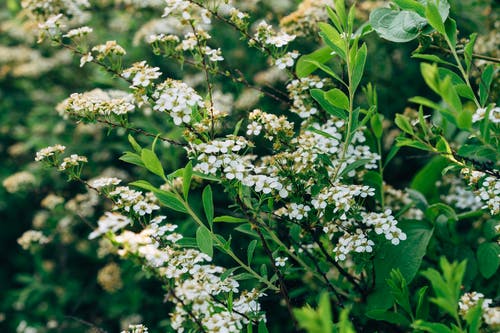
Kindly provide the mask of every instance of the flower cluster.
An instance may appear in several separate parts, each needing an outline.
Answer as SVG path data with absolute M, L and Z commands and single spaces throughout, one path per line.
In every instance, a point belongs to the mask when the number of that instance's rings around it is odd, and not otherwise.
M 24 232 L 22 236 L 17 240 L 18 244 L 25 250 L 31 249 L 30 248 L 34 245 L 36 244 L 41 245 L 46 244 L 51 240 L 40 231 L 36 230 L 29 230 L 25 232 Z
M 96 52 L 96 59 L 101 60 L 105 59 L 107 57 L 115 55 L 116 56 L 122 56 L 126 54 L 126 52 L 124 48 L 118 44 L 115 40 L 110 40 L 112 41 L 108 41 L 104 44 L 101 44 L 93 47 L 91 51 Z
M 250 122 L 247 127 L 247 135 L 259 135 L 264 128 L 264 137 L 269 140 L 272 141 L 276 139 L 276 143 L 279 144 L 280 140 L 284 140 L 288 141 L 294 134 L 294 124 L 288 121 L 285 116 L 278 116 L 264 112 L 259 109 L 254 109 L 249 115 L 249 120 Z
M 158 67 L 151 67 L 145 63 L 147 61 L 142 61 L 133 64 L 130 68 L 126 69 L 122 72 L 122 76 L 127 79 L 132 79 L 132 83 L 131 88 L 146 87 L 151 85 L 152 81 L 160 77 L 162 73 L 160 72 Z
M 476 306 L 482 300 L 481 308 L 483 313 L 483 318 L 486 324 L 492 328 L 495 329 L 500 327 L 500 307 L 490 307 L 493 301 L 487 298 L 481 293 L 474 292 L 470 292 L 462 295 L 459 302 L 459 314 L 465 318 L 470 309 Z
M 35 161 L 41 161 L 46 160 L 50 158 L 54 158 L 58 156 L 64 152 L 66 148 L 65 146 L 59 144 L 55 144 L 57 145 L 47 147 L 42 149 L 36 153 Z
M 81 164 L 85 163 L 89 162 L 88 161 L 87 157 L 83 156 L 80 156 L 76 154 L 73 154 L 68 157 L 65 157 L 62 162 L 59 166 L 59 170 L 62 171 L 72 168 L 81 166 Z
M 294 66 L 295 61 L 299 56 L 300 55 L 297 51 L 293 51 L 287 53 L 283 56 L 277 59 L 276 59 L 275 63 L 278 68 L 283 69 L 290 68 Z
M 56 110 L 63 116 L 68 115 L 79 118 L 92 120 L 99 116 L 107 117 L 112 115 L 117 116 L 123 116 L 135 110 L 133 95 L 117 90 L 110 90 L 106 91 L 99 89 L 95 89 L 90 91 L 82 93 L 73 93 L 66 99 L 57 106 Z
M 109 193 L 109 195 L 113 200 L 115 204 L 115 210 L 121 209 L 127 212 L 133 212 L 140 216 L 149 215 L 154 211 L 159 209 L 160 207 L 156 204 L 157 202 L 156 198 L 152 195 L 148 194 L 144 195 L 142 192 L 131 189 L 126 186 L 119 186 Z
M 495 124 L 499 124 L 500 122 L 500 108 L 495 105 L 496 106 L 494 106 L 490 108 L 478 108 L 474 114 L 473 115 L 472 120 L 474 123 L 482 120 L 485 118 L 487 111 L 488 113 L 488 120 L 493 123 Z
M 35 184 L 36 180 L 35 176 L 29 172 L 25 171 L 21 171 L 11 175 L 7 177 L 3 180 L 2 184 L 9 193 L 14 193 L 18 192 L 23 189 L 27 188 L 34 184 Z
M 318 29 L 317 25 L 319 22 L 323 22 L 327 20 L 326 8 L 331 5 L 331 1 L 327 0 L 303 0 L 300 4 L 295 12 L 293 12 L 280 20 L 280 25 L 285 32 L 299 36 L 310 36 L 316 34 Z
M 152 96 L 154 100 L 154 104 L 153 109 L 160 112 L 168 112 L 171 117 L 172 117 L 174 124 L 179 125 L 183 123 L 189 124 L 191 122 L 193 111 L 196 107 L 203 107 L 204 104 L 201 97 L 197 94 L 195 90 L 183 82 L 170 79 L 168 79 L 157 86 Z
M 148 333 L 149 331 L 147 327 L 141 324 L 131 324 L 128 329 L 127 331 L 123 331 L 120 333 Z
M 464 167 L 461 172 L 468 181 L 471 186 L 475 186 L 478 188 L 474 192 L 480 197 L 482 201 L 486 203 L 486 205 L 482 207 L 489 209 L 492 215 L 496 215 L 500 213 L 500 182 L 497 178 L 492 176 L 488 176 L 484 173 L 479 171 L 473 171 Z
M 328 82 L 328 80 L 313 76 L 299 79 L 295 79 L 290 82 L 287 86 L 287 88 L 292 104 L 290 111 L 298 114 L 302 118 L 308 118 L 314 115 L 319 112 L 316 105 L 310 95 L 310 89 L 316 88 L 319 89 L 323 88 Z
M 264 21 L 263 21 L 258 24 L 254 37 L 254 40 L 249 41 L 252 42 L 256 41 L 268 46 L 273 46 L 277 48 L 281 48 L 287 45 L 295 39 L 295 35 L 290 35 L 282 31 L 276 32 L 273 27 Z

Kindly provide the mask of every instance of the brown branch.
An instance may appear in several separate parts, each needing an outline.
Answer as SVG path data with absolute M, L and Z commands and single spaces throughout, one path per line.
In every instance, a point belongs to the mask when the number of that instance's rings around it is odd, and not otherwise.
M 490 62 L 496 63 L 500 63 L 500 59 L 499 58 L 482 55 L 473 53 L 472 56 L 473 58 L 483 60 Z M 441 51 L 446 53 L 448 54 L 452 54 L 452 52 L 448 49 L 438 46 L 434 45 L 430 45 L 429 48 L 435 50 Z M 463 55 L 464 53 L 464 51 L 462 50 L 458 50 L 457 53 Z

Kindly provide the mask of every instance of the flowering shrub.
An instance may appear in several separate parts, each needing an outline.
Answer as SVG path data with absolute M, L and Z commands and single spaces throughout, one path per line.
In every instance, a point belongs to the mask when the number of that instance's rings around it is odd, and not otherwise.
M 89 83 L 66 78 L 73 86 L 54 108 L 62 124 L 78 124 L 74 136 L 61 129 L 44 145 L 35 142 L 37 164 L 4 179 L 3 186 L 11 193 L 34 189 L 56 191 L 45 196 L 29 230 L 17 239 L 20 246 L 33 254 L 37 265 L 34 276 L 20 276 L 25 286 L 8 295 L 16 317 L 7 324 L 19 332 L 44 332 L 87 328 L 93 330 L 205 332 L 279 331 L 336 332 L 374 331 L 493 332 L 500 327 L 498 296 L 500 186 L 498 166 L 500 107 L 496 106 L 498 57 L 476 54 L 477 33 L 460 39 L 450 4 L 444 0 L 395 0 L 388 8 L 367 3 L 352 5 L 343 1 L 303 1 L 293 13 L 283 1 L 257 5 L 258 1 L 210 1 L 188 0 L 142 1 L 22 0 L 23 21 L 36 30 L 41 49 L 75 56 L 76 64 L 49 62 L 45 71 L 62 70 L 90 75 Z M 412 57 L 421 60 L 420 72 L 428 91 L 408 99 L 412 107 L 394 116 L 395 129 L 381 99 L 391 94 L 376 88 L 376 64 L 370 59 L 373 40 L 383 45 L 378 36 L 392 43 L 420 42 Z M 114 304 L 107 311 L 105 298 L 81 300 L 99 311 L 85 311 L 71 298 L 84 296 L 78 286 L 65 284 L 72 291 L 58 290 L 59 278 L 43 259 L 61 244 L 65 248 L 57 265 L 65 269 L 67 255 L 100 267 L 93 278 Z M 393 162 L 408 156 L 408 148 L 432 155 L 424 165 L 409 175 L 412 183 L 390 182 Z M 125 27 L 116 21 L 111 33 L 102 28 L 102 12 L 131 16 Z M 67 176 L 69 184 L 48 182 L 34 176 L 49 174 L 53 169 Z M 52 292 L 56 301 L 52 312 L 46 309 Z M 70 277 L 78 282 L 79 270 L 72 267 Z M 31 315 L 22 314 L 29 306 L 37 310 Z M 40 287 L 52 282 L 54 291 Z M 92 228 L 87 232 L 79 228 L 84 224 Z M 143 291 L 144 283 L 154 290 Z

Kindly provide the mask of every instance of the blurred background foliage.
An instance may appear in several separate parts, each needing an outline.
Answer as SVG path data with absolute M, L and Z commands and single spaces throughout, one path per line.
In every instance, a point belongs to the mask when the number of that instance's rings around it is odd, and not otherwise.
M 138 179 L 142 171 L 120 161 L 119 156 L 128 148 L 124 129 L 109 130 L 98 124 L 88 125 L 61 118 L 56 109 L 56 105 L 72 93 L 99 88 L 128 88 L 95 66 L 79 67 L 78 59 L 46 42 L 40 44 L 24 16 L 18 0 L 2 0 L 0 8 L 0 180 L 12 179 L 16 188 L 0 187 L 0 221 L 4 224 L 0 236 L 0 252 L 3 258 L 0 273 L 0 331 L 5 332 L 31 332 L 28 327 L 36 327 L 38 332 L 98 332 L 94 325 L 116 332 L 130 323 L 147 322 L 151 332 L 165 331 L 168 305 L 163 304 L 161 284 L 150 281 L 130 263 L 118 261 L 105 251 L 106 245 L 87 240 L 87 235 L 106 206 L 79 184 L 68 183 L 56 172 L 43 169 L 33 162 L 35 151 L 58 142 L 79 151 L 70 151 L 90 157 L 83 178 L 90 178 L 102 175 L 119 176 L 125 179 Z M 94 0 L 92 16 L 87 24 L 94 29 L 93 43 L 116 39 L 128 52 L 126 60 L 144 59 L 170 77 L 181 78 L 195 86 L 204 84 L 197 69 L 153 54 L 144 39 L 155 27 L 162 12 L 162 1 L 144 1 L 142 6 L 135 6 L 142 1 Z M 411 59 L 411 52 L 420 46 L 418 41 L 405 44 L 395 44 L 382 40 L 373 34 L 367 38 L 369 53 L 366 80 L 375 83 L 378 89 L 380 110 L 389 121 L 398 113 L 407 112 L 408 98 L 417 95 L 436 99 L 421 79 L 418 61 Z M 268 70 L 267 59 L 255 50 L 247 47 L 237 33 L 217 23 L 212 32 L 220 47 L 225 51 L 226 63 L 241 71 L 249 82 L 273 85 L 268 89 L 285 91 L 286 76 Z M 476 30 L 480 35 L 476 52 L 498 56 L 498 2 L 493 0 L 450 0 L 462 37 Z M 251 90 L 222 78 L 216 82 L 218 103 L 232 111 L 231 118 L 237 121 L 254 107 L 243 98 L 255 99 Z M 413 175 L 428 161 L 429 157 L 404 149 L 387 169 L 388 182 L 398 189 L 408 185 Z M 264 18 L 276 24 L 285 16 L 295 11 L 302 1 L 282 0 L 260 1 L 241 1 L 241 5 L 251 10 L 253 20 Z M 134 126 L 154 133 L 161 132 L 175 138 L 180 136 L 176 128 L 169 127 L 159 116 L 146 112 L 133 117 Z M 46 247 L 27 253 L 16 241 L 24 231 L 33 228 L 46 231 L 52 240 Z M 317 49 L 319 40 L 313 28 L 294 42 L 293 47 L 305 54 Z M 171 171 L 184 165 L 183 151 L 173 147 L 165 147 L 162 160 Z M 388 1 L 357 1 L 359 24 L 367 21 L 370 10 L 385 5 Z M 270 331 L 280 332 L 280 320 L 286 320 L 285 309 L 269 309 Z M 261 97 L 258 108 L 286 112 L 285 106 L 270 98 Z M 223 212 L 228 203 L 222 191 L 215 191 L 216 207 Z M 168 218 L 181 225 L 181 232 L 189 234 L 189 224 L 182 224 L 183 216 L 170 214 Z M 387 149 L 398 132 L 387 120 Z M 135 137 L 143 145 L 150 144 L 151 137 Z M 491 91 L 499 91 L 497 83 Z

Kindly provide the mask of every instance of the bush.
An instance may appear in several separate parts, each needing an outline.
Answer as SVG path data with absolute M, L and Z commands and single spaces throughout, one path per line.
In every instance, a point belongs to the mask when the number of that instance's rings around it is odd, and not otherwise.
M 6 221 L 20 221 L 3 236 L 9 262 L 2 277 L 1 321 L 8 331 L 27 332 L 136 332 L 389 332 L 495 332 L 500 326 L 498 267 L 500 263 L 499 231 L 500 196 L 499 165 L 498 49 L 495 45 L 495 19 L 481 35 L 476 32 L 496 5 L 490 1 L 395 0 L 391 3 L 306 0 L 293 4 L 287 1 L 97 0 L 24 0 L 21 8 L 16 1 L 7 1 L 0 50 L 2 132 L 4 204 L 0 210 Z M 20 246 L 32 257 L 11 250 Z

